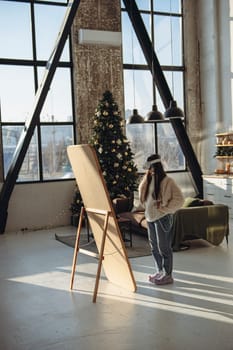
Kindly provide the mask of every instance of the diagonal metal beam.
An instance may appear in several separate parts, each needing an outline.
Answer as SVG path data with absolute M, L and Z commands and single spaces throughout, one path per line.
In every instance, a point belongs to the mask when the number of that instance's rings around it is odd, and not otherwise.
M 153 81 L 159 92 L 165 108 L 169 108 L 170 101 L 173 101 L 174 99 L 170 90 L 158 59 L 154 51 L 153 45 L 150 39 L 146 29 L 140 13 L 137 7 L 135 0 L 123 0 L 125 7 L 143 52 L 149 68 L 153 77 Z M 186 160 L 188 166 L 193 179 L 195 183 L 195 186 L 199 196 L 203 198 L 203 186 L 202 173 L 201 168 L 195 154 L 181 118 L 175 118 L 174 122 L 170 117 L 171 124 L 177 137 L 179 143 Z
M 35 128 L 39 121 L 40 114 L 48 92 L 60 58 L 66 41 L 71 29 L 72 24 L 81 0 L 70 0 L 68 4 L 65 16 L 53 50 L 47 63 L 43 79 L 41 84 L 37 91 L 32 112 L 25 124 L 13 156 L 12 162 L 7 174 L 5 181 L 3 184 L 0 195 L 0 233 L 4 233 L 8 214 L 8 204 L 18 176 L 21 167 L 34 132 Z
M 194 152 L 188 136 L 184 127 L 184 125 L 182 119 L 178 117 L 174 117 L 169 119 L 176 135 L 178 141 L 181 146 L 182 144 L 182 150 L 185 157 L 187 161 L 189 168 L 191 172 L 194 183 L 194 187 L 200 198 L 203 198 L 203 182 L 202 173 L 201 169 Z

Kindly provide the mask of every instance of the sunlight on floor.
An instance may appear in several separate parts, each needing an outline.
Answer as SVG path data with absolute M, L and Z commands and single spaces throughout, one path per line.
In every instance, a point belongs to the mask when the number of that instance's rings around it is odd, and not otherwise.
M 232 278 L 228 278 L 220 276 L 209 276 L 205 274 L 180 271 L 174 271 L 182 275 L 193 276 L 203 279 L 201 283 L 197 280 L 193 281 L 189 281 L 185 279 L 176 278 L 173 286 L 158 286 L 150 284 L 146 281 L 137 281 L 138 292 L 133 293 L 123 290 L 117 286 L 115 286 L 106 280 L 101 279 L 99 291 L 97 299 L 103 297 L 107 299 L 116 300 L 126 303 L 133 303 L 137 305 L 193 316 L 200 317 L 211 320 L 216 320 L 228 323 L 233 325 L 233 314 L 219 310 L 217 306 L 232 306 L 233 302 L 232 290 L 220 286 L 209 284 L 209 280 L 213 278 L 214 280 L 232 283 Z M 70 275 L 66 273 L 72 269 L 68 266 L 64 267 L 59 267 L 58 271 L 54 271 L 8 279 L 11 281 L 66 291 L 73 294 L 92 295 L 92 291 L 90 289 L 94 288 L 95 278 L 95 273 L 88 272 L 88 277 L 81 275 L 86 271 L 88 266 L 88 271 L 94 271 L 93 268 L 96 268 L 96 264 L 86 264 L 80 268 L 76 278 L 78 281 L 78 286 L 81 285 L 82 289 L 74 289 L 72 293 L 69 289 L 69 281 Z M 206 307 L 194 306 L 195 301 L 203 301 Z M 52 282 L 56 278 L 56 288 Z M 207 283 L 202 283 L 204 278 Z M 64 270 L 64 276 L 60 275 Z M 197 285 L 205 288 L 197 288 Z M 191 303 L 186 303 L 188 299 Z M 217 290 L 221 288 L 222 292 Z M 210 305 L 214 305 L 213 309 Z M 107 288 L 107 293 L 104 292 Z M 86 287 L 83 289 L 83 285 Z M 215 287 L 216 291 L 213 290 Z

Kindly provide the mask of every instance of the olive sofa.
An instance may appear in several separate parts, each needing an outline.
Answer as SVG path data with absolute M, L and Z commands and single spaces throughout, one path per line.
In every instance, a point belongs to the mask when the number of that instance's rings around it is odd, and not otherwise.
M 196 203 L 189 204 L 189 206 L 183 207 L 174 214 L 173 235 L 173 250 L 178 251 L 185 246 L 183 242 L 195 239 L 203 239 L 214 245 L 220 245 L 225 237 L 228 244 L 229 226 L 229 215 L 228 206 L 221 204 L 212 204 L 206 201 L 196 199 Z M 132 234 L 147 234 L 147 226 L 143 210 L 132 210 L 130 206 L 127 206 L 127 199 L 114 199 L 114 206 L 117 216 L 129 219 L 131 223 Z

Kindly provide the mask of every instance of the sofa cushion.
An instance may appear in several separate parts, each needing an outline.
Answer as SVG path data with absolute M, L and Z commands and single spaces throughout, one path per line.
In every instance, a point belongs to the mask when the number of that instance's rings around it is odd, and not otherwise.
M 211 201 L 206 199 L 203 199 L 202 202 L 203 202 L 203 206 L 206 206 L 213 205 L 215 204 Z
M 184 209 L 186 207 L 192 207 L 201 206 L 203 205 L 202 201 L 198 198 L 187 197 L 187 199 L 186 197 L 183 205 Z

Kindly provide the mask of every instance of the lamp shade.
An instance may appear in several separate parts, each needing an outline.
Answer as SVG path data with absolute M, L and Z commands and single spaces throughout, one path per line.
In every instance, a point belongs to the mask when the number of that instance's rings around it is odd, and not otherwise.
M 184 115 L 183 111 L 179 108 L 178 109 L 177 104 L 175 100 L 171 100 L 173 101 L 170 101 L 170 105 L 168 109 L 166 110 L 164 114 L 165 118 L 174 117 L 184 117 Z
M 145 119 L 145 121 L 150 121 L 161 120 L 163 119 L 163 115 L 162 113 L 158 111 L 157 106 L 158 105 L 153 105 L 152 107 L 152 111 L 148 113 Z
M 128 120 L 128 124 L 133 124 L 142 123 L 144 122 L 144 118 L 138 114 L 138 113 L 137 109 L 133 109 L 133 113 L 129 118 Z

